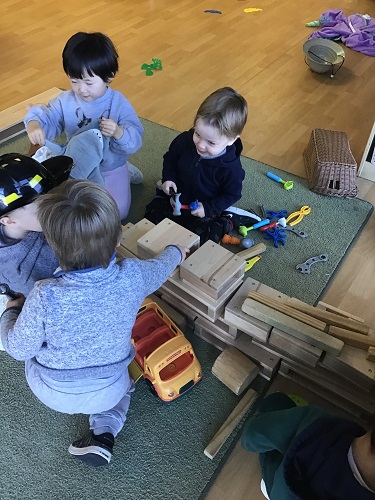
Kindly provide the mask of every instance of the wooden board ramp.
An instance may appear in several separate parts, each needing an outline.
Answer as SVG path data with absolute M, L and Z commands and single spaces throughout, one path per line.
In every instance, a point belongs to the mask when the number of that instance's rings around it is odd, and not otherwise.
M 253 389 L 249 389 L 245 394 L 237 405 L 223 424 L 219 429 L 205 449 L 204 454 L 211 459 L 214 458 L 230 435 L 252 405 L 258 395 Z

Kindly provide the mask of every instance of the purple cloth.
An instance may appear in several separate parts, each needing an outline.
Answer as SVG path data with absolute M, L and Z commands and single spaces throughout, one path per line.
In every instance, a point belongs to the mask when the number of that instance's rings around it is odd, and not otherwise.
M 355 50 L 371 56 L 375 56 L 375 19 L 367 15 L 356 14 L 346 17 L 341 10 L 333 9 L 323 13 L 320 19 L 322 28 L 311 34 L 307 39 L 316 38 L 323 38 L 334 39 L 340 37 L 342 42 L 348 47 Z

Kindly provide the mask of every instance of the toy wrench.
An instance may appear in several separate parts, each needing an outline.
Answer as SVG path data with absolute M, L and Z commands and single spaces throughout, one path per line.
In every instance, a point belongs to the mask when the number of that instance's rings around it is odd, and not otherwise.
M 300 271 L 301 273 L 306 274 L 310 274 L 310 269 L 312 265 L 318 262 L 324 262 L 328 261 L 328 255 L 324 254 L 319 255 L 321 256 L 315 256 L 309 259 L 303 263 L 296 266 L 296 269 Z
M 303 231 L 299 231 L 293 227 L 288 225 L 284 226 L 286 227 L 280 226 L 278 226 L 286 230 L 291 232 L 296 235 L 302 238 L 304 238 L 308 237 L 308 235 L 307 233 Z

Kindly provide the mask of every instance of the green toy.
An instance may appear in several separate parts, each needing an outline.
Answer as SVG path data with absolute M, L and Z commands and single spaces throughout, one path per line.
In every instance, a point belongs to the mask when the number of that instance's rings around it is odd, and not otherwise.
M 162 68 L 162 63 L 160 59 L 152 58 L 152 64 L 149 64 L 145 63 L 141 66 L 141 70 L 146 70 L 146 76 L 152 76 L 153 74 L 153 70 L 161 70 Z

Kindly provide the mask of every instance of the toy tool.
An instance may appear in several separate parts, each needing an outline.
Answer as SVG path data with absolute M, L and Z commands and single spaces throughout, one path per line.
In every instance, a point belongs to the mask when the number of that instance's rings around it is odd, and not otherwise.
M 0 294 L 9 296 L 12 299 L 17 299 L 18 297 L 18 296 L 14 291 L 10 289 L 8 285 L 4 283 L 1 283 L 0 286 Z
M 247 260 L 246 261 L 246 265 L 244 271 L 245 272 L 246 272 L 252 268 L 255 263 L 261 259 L 261 256 L 259 255 L 256 256 Z
M 294 185 L 293 181 L 285 181 L 283 180 L 278 176 L 270 172 L 268 172 L 266 176 L 277 182 L 282 183 L 285 190 L 290 190 L 292 189 Z
M 315 256 L 307 260 L 304 263 L 296 265 L 296 269 L 302 273 L 303 274 L 310 274 L 310 269 L 312 265 L 317 263 L 320 262 L 327 262 L 328 260 L 328 255 L 326 254 L 322 254 L 318 256 Z
M 242 236 L 246 237 L 248 232 L 251 230 L 261 227 L 270 223 L 270 221 L 269 219 L 265 219 L 257 223 L 250 227 L 243 226 L 239 226 L 238 231 Z
M 290 214 L 286 220 L 286 223 L 291 226 L 293 226 L 299 223 L 303 218 L 303 217 L 311 212 L 311 208 L 308 206 L 302 206 L 300 210 L 292 213 L 293 214 Z
M 230 234 L 225 234 L 222 238 L 221 242 L 224 244 L 231 244 L 238 245 L 241 243 L 241 239 L 233 236 L 228 235 Z

